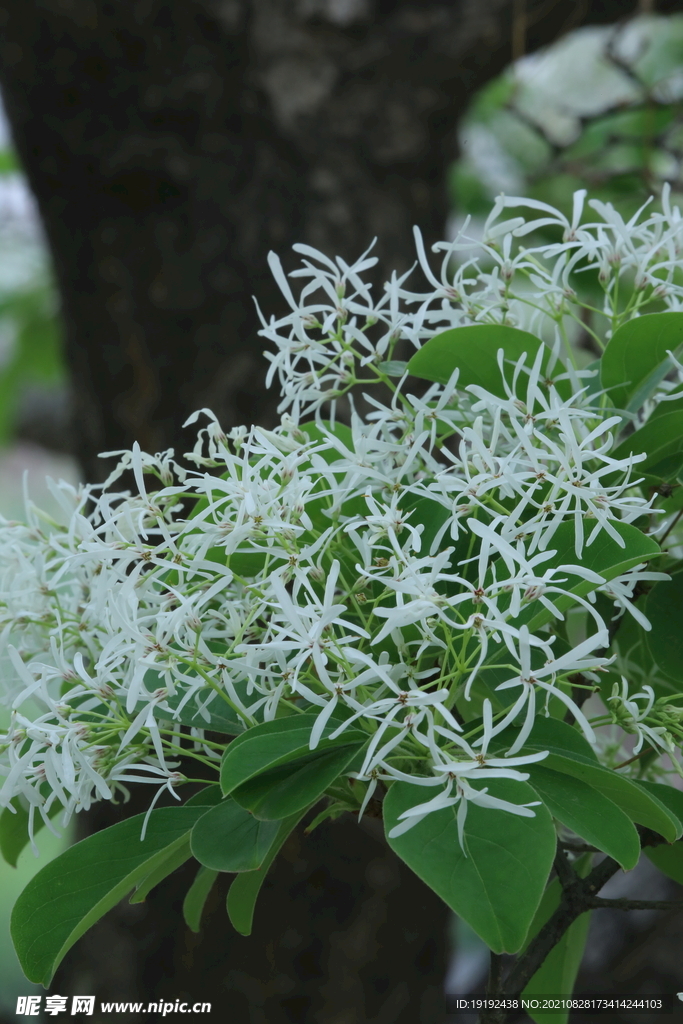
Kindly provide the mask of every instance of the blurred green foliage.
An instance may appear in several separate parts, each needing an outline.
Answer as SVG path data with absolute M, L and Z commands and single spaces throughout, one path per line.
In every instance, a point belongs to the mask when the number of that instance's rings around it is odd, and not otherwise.
M 16 156 L 12 150 L 6 149 L 0 149 L 0 175 L 19 172 L 20 168 Z
M 62 383 L 65 375 L 54 291 L 49 282 L 37 281 L 19 290 L 0 295 L 0 326 L 11 332 L 11 351 L 7 361 L 0 370 L 0 445 L 6 444 L 11 439 L 22 388 L 31 383 L 51 385 Z
M 50 277 L 47 255 L 41 250 L 39 241 L 16 237 L 16 230 L 0 224 L 0 446 L 6 445 L 12 438 L 23 389 L 32 384 L 59 385 L 65 378 L 65 368 L 62 353 L 57 293 Z M 21 171 L 13 150 L 0 150 L 0 190 Z M 11 265 L 15 259 L 28 267 L 18 284 L 11 271 Z M 2 262 L 10 264 L 6 282 Z
M 569 214 L 574 190 L 588 188 L 590 196 L 613 204 L 623 216 L 631 216 L 650 195 L 659 196 L 664 181 L 670 181 L 675 202 L 683 197 L 683 16 L 642 18 L 616 29 L 581 30 L 545 51 L 511 67 L 482 89 L 472 100 L 459 129 L 461 155 L 451 168 L 449 186 L 456 214 L 486 215 L 496 194 L 501 191 L 545 201 Z

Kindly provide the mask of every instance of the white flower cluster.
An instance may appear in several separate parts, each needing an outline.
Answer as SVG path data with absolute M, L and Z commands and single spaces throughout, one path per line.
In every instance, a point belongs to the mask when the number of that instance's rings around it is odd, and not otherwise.
M 414 228 L 418 262 L 428 282 L 427 291 L 417 292 L 404 287 L 413 270 L 400 277 L 394 274 L 378 300 L 363 277 L 378 261 L 367 252 L 351 267 L 338 257 L 336 262 L 306 245 L 294 245 L 305 265 L 288 276 L 308 280 L 296 301 L 277 255 L 269 253 L 270 267 L 292 311 L 284 317 L 264 323 L 261 334 L 278 348 L 265 354 L 271 363 L 268 382 L 278 373 L 282 397 L 279 412 L 291 410 L 295 420 L 329 402 L 333 419 L 336 400 L 359 381 L 355 371 L 391 361 L 398 343 L 417 349 L 439 331 L 475 323 L 502 323 L 526 329 L 554 346 L 561 346 L 569 363 L 574 363 L 569 338 L 573 328 L 588 331 L 599 348 L 621 322 L 638 315 L 653 299 L 671 310 L 683 310 L 683 286 L 676 274 L 683 248 L 683 218 L 678 207 L 671 207 L 669 183 L 663 187 L 662 209 L 640 220 L 651 199 L 626 222 L 612 205 L 592 198 L 587 204 L 601 219 L 581 224 L 587 191 L 575 192 L 571 220 L 546 203 L 530 199 L 499 196 L 486 220 L 481 243 L 467 236 L 469 217 L 453 241 L 437 243 L 432 249 L 443 254 L 438 278 L 431 268 L 419 230 Z M 587 273 L 597 278 L 603 293 L 602 310 L 579 298 L 581 276 Z M 526 247 L 518 242 L 531 233 L 558 228 L 562 233 L 561 241 Z M 527 207 L 540 216 L 500 219 L 504 211 Z M 634 286 L 628 302 L 619 307 L 619 291 L 626 280 Z M 604 316 L 604 329 L 588 325 L 591 313 Z
M 554 211 L 526 226 L 522 218 L 497 224 L 500 211 L 523 201 L 501 198 L 489 219 L 484 254 L 497 264 L 484 273 L 471 258 L 449 277 L 451 259 L 470 242 L 445 243 L 441 281 L 433 276 L 418 236 L 418 256 L 431 284 L 427 294 L 407 292 L 395 276 L 378 302 L 362 275 L 375 263 L 365 254 L 352 268 L 303 246 L 305 286 L 296 300 L 275 256 L 270 263 L 292 311 L 285 319 L 265 325 L 262 334 L 278 344 L 270 372 L 280 375 L 283 398 L 278 429 L 235 428 L 226 436 L 209 410 L 192 454 L 197 470 L 181 470 L 170 452 L 157 456 L 126 452 L 103 488 L 55 488 L 70 513 L 68 527 L 58 527 L 29 506 L 29 524 L 0 523 L 0 659 L 13 717 L 0 745 L 0 806 L 22 797 L 46 822 L 60 804 L 65 818 L 97 799 L 114 799 L 129 781 L 153 782 L 170 791 L 186 778 L 177 771 L 181 754 L 215 770 L 224 748 L 209 725 L 219 707 L 247 728 L 285 712 L 315 711 L 310 748 L 352 726 L 368 734 L 363 763 L 353 776 L 366 782 L 361 811 L 380 781 L 404 780 L 438 790 L 433 798 L 408 810 L 395 835 L 437 808 L 457 804 L 461 831 L 469 802 L 528 816 L 532 806 L 500 801 L 480 785 L 492 777 L 529 778 L 518 769 L 546 755 L 520 754 L 538 713 L 568 708 L 590 742 L 594 731 L 563 681 L 580 671 L 589 683 L 607 663 L 608 629 L 594 602 L 598 592 L 643 619 L 628 599 L 639 578 L 654 578 L 641 565 L 611 584 L 581 563 L 584 552 L 603 530 L 623 545 L 614 523 L 635 521 L 650 507 L 630 479 L 634 458 L 615 460 L 609 454 L 618 417 L 607 417 L 562 348 L 567 320 L 579 315 L 569 275 L 585 259 L 611 275 L 604 285 L 610 323 L 639 312 L 644 284 L 625 313 L 614 311 L 614 282 L 628 264 L 673 307 L 680 297 L 668 271 L 681 230 L 678 210 L 620 227 L 613 211 L 593 201 L 605 224 L 578 226 L 584 194 L 578 192 L 571 224 Z M 414 396 L 391 358 L 399 340 L 418 346 L 441 328 L 474 322 L 522 323 L 523 312 L 555 324 L 553 380 L 541 371 L 542 350 L 509 365 L 500 350 L 501 393 L 459 386 L 458 373 Z M 350 426 L 336 422 L 334 402 L 354 385 L 381 381 L 393 391 L 389 404 L 367 394 L 370 413 L 362 418 L 351 399 Z M 587 613 L 588 636 L 573 648 L 555 627 L 564 620 L 557 600 L 567 596 Z M 561 225 L 565 241 L 512 256 L 514 239 L 548 222 Z M 558 565 L 554 540 L 564 523 L 573 526 L 573 554 Z M 194 701 L 208 728 L 183 728 L 178 717 Z M 130 466 L 139 493 L 111 491 L 112 482 Z M 518 270 L 530 277 L 534 293 L 512 292 Z M 561 398 L 561 381 L 571 384 L 571 397 Z M 545 625 L 528 628 L 539 609 Z M 158 478 L 158 490 L 147 489 L 147 475 Z M 320 411 L 331 400 L 331 418 Z

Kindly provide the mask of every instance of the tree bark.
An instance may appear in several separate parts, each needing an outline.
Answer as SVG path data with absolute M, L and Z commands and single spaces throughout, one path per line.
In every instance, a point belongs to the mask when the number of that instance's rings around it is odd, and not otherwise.
M 617 20 L 637 10 L 635 0 L 567 5 L 544 0 L 250 0 L 0 0 L 0 80 L 16 147 L 37 200 L 60 294 L 65 350 L 72 383 L 75 449 L 87 480 L 102 480 L 108 471 L 97 453 L 140 445 L 144 450 L 185 452 L 193 439 L 181 424 L 196 407 L 212 407 L 224 425 L 275 421 L 276 394 L 267 392 L 253 294 L 268 316 L 285 308 L 265 264 L 268 249 L 276 249 L 291 269 L 290 246 L 300 241 L 351 261 L 377 236 L 377 283 L 414 262 L 411 226 L 419 223 L 428 244 L 444 235 L 448 206 L 446 171 L 456 149 L 455 126 L 473 92 L 524 50 L 534 51 L 576 25 Z M 179 874 L 142 908 L 121 908 L 72 951 L 58 980 L 70 994 L 86 989 L 108 999 L 149 999 L 162 992 L 210 999 L 237 1022 L 312 1020 L 320 1024 L 440 1021 L 446 914 L 442 905 L 373 837 L 348 820 L 290 843 L 272 874 L 255 935 L 248 941 L 231 936 L 221 908 L 212 913 L 206 935 L 194 940 L 178 921 Z M 93 829 L 112 822 L 118 809 L 102 806 L 85 822 Z M 658 11 L 681 10 L 680 2 L 659 3 Z

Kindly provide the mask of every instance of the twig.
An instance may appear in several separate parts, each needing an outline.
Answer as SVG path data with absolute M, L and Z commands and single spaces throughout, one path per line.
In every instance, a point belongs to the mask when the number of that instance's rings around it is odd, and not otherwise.
M 662 536 L 658 541 L 661 548 L 662 542 L 666 539 L 673 529 L 677 524 L 683 514 L 683 508 L 681 508 L 676 515 Z
M 503 956 L 490 951 L 490 963 L 489 974 L 486 992 L 487 996 L 495 998 L 502 995 L 503 989 Z M 483 1010 L 480 1015 L 479 1024 L 503 1024 L 505 1017 L 505 1011 L 497 1008 Z
M 606 899 L 598 897 L 593 897 L 590 902 L 590 908 L 596 909 L 637 910 L 661 910 L 681 908 L 683 905 L 683 901 L 679 900 L 666 901 L 650 900 L 631 900 L 627 898 Z
M 558 878 L 563 889 L 571 888 L 577 880 L 577 875 L 570 863 L 563 848 L 559 848 L 556 855 L 554 865 Z
M 574 921 L 590 908 L 596 894 L 619 869 L 619 864 L 611 858 L 605 857 L 584 880 L 578 878 L 564 889 L 559 907 L 531 942 L 525 953 L 518 961 L 510 973 L 504 984 L 505 995 L 519 995 L 543 963 L 547 956 Z
M 651 752 L 654 748 L 647 746 L 637 754 L 634 755 L 628 759 L 614 766 L 615 771 L 629 765 L 642 757 L 646 754 Z

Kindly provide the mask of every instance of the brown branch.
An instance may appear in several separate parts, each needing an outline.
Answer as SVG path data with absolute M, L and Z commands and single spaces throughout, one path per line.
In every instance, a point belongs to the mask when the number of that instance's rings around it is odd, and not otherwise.
M 554 864 L 557 876 L 563 889 L 567 889 L 574 885 L 577 880 L 577 875 L 572 866 L 563 848 L 558 848 Z
M 620 865 L 610 857 L 605 857 L 590 873 L 585 879 L 579 878 L 572 869 L 562 849 L 554 863 L 563 891 L 560 904 L 555 912 L 537 934 L 512 969 L 503 985 L 503 995 L 516 996 L 521 993 L 552 950 L 575 920 L 588 910 L 608 908 L 619 909 L 669 909 L 682 906 L 680 902 L 658 901 L 633 901 L 625 899 L 612 900 L 600 898 L 597 894 L 611 877 L 620 869 Z M 656 832 L 638 825 L 641 848 L 661 845 L 667 841 Z
M 487 996 L 494 998 L 502 994 L 503 976 L 503 956 L 490 951 L 490 962 L 489 975 L 486 992 Z M 505 1010 L 493 1008 L 483 1011 L 480 1016 L 480 1024 L 503 1024 L 505 1017 Z
M 651 753 L 654 749 L 651 745 L 643 748 L 640 752 L 614 766 L 615 771 L 627 766 L 638 760 L 646 754 Z
M 668 536 L 672 530 L 677 524 L 683 514 L 683 507 L 676 515 L 658 542 L 661 546 L 663 542 Z
M 673 900 L 669 901 L 663 900 L 632 900 L 625 898 L 607 899 L 594 896 L 590 902 L 590 908 L 595 909 L 636 910 L 645 910 L 649 909 L 658 910 L 675 909 L 683 907 L 683 901 L 679 900 Z
M 527 23 L 526 0 L 513 0 L 512 42 L 512 57 L 514 62 L 524 56 L 525 52 Z
M 573 922 L 592 906 L 595 895 L 620 868 L 619 864 L 611 858 L 605 857 L 584 880 L 574 876 L 574 881 L 563 888 L 563 894 L 558 908 L 531 942 L 525 953 L 518 961 L 510 973 L 504 984 L 505 995 L 515 996 L 520 994 Z

